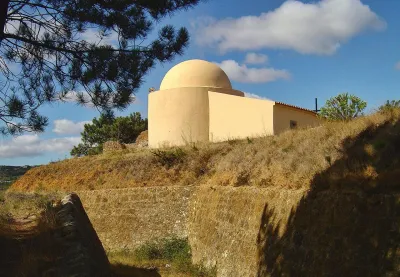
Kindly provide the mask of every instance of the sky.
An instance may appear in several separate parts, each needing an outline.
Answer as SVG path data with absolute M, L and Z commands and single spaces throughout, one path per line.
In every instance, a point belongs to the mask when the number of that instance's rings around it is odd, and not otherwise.
M 177 57 L 170 63 L 158 64 L 145 78 L 145 82 L 136 94 L 136 101 L 124 111 L 115 113 L 120 116 L 125 116 L 133 112 L 141 112 L 143 117 L 147 117 L 147 104 L 148 88 L 153 87 L 158 89 L 163 77 L 169 69 L 178 63 L 190 59 L 203 59 L 218 64 L 228 75 L 234 88 L 245 92 L 248 97 L 265 98 L 311 109 L 315 108 L 315 97 L 321 106 L 331 97 L 343 92 L 348 92 L 356 95 L 368 103 L 367 112 L 372 112 L 387 100 L 400 99 L 400 17 L 398 13 L 400 9 L 400 0 L 322 0 L 318 1 L 274 0 L 252 0 L 250 6 L 248 1 L 234 0 L 208 0 L 189 10 L 177 13 L 161 21 L 159 25 L 171 24 L 177 27 L 185 26 L 191 35 L 190 44 L 184 55 Z M 49 125 L 43 134 L 26 134 L 16 137 L 0 137 L 0 165 L 38 165 L 69 158 L 69 153 L 73 146 L 79 143 L 84 124 L 100 115 L 94 108 L 77 106 L 73 103 L 57 103 L 41 107 L 40 112 L 49 117 Z M 86 34 L 89 39 L 96 34 Z

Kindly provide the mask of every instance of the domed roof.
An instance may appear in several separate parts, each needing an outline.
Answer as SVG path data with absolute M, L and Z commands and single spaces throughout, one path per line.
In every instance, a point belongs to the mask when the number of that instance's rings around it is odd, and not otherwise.
M 220 67 L 213 63 L 207 61 L 201 60 L 189 60 L 178 64 L 169 70 L 162 81 L 160 86 L 160 90 L 164 90 L 168 89 L 184 87 L 208 87 L 221 88 L 232 89 L 231 83 L 227 75 Z

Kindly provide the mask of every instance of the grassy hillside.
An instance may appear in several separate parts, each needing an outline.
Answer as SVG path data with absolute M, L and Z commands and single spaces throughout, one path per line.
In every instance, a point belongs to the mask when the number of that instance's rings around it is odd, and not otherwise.
M 209 183 L 214 185 L 229 186 L 239 186 L 246 185 L 266 187 L 275 186 L 286 188 L 307 188 L 314 177 L 330 168 L 329 175 L 319 176 L 321 189 L 338 188 L 337 180 L 347 176 L 348 184 L 340 183 L 340 189 L 392 189 L 396 187 L 400 178 L 399 154 L 400 150 L 400 111 L 389 114 L 375 114 L 357 119 L 347 123 L 326 123 L 318 128 L 288 131 L 278 136 L 272 136 L 243 140 L 233 140 L 221 143 L 188 145 L 184 147 L 158 150 L 142 149 L 129 150 L 96 156 L 70 159 L 31 169 L 11 186 L 11 190 L 25 191 L 40 190 L 64 190 L 68 191 L 104 188 L 120 188 L 140 186 L 197 185 Z M 357 180 L 363 180 L 360 184 Z

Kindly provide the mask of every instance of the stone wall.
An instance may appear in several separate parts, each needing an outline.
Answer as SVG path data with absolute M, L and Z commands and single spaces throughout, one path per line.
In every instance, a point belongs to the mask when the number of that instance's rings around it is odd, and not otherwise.
M 258 245 L 257 241 L 264 207 L 267 203 L 278 210 L 274 216 L 274 222 L 281 222 L 283 227 L 288 220 L 291 210 L 296 206 L 303 195 L 304 191 L 296 190 L 262 189 L 251 187 L 234 188 L 230 187 L 204 187 L 196 191 L 191 202 L 191 208 L 188 227 L 189 233 L 189 241 L 193 251 L 193 258 L 195 263 L 203 262 L 211 266 L 216 266 L 219 277 L 238 276 L 256 276 L 258 265 Z M 279 232 L 284 233 L 284 227 Z
M 90 191 L 81 192 L 80 195 L 91 221 L 106 249 L 132 249 L 145 242 L 156 238 L 172 236 L 188 237 L 192 250 L 194 262 L 217 267 L 217 277 L 308 276 L 398 276 L 400 272 L 400 252 L 397 247 L 400 243 L 400 197 L 396 194 L 368 194 L 360 192 L 303 190 L 289 190 L 277 188 L 237 187 L 201 187 L 161 187 Z
M 400 195 L 391 193 L 380 194 L 343 191 L 324 191 L 312 190 L 308 191 L 275 189 L 260 189 L 248 187 L 238 188 L 202 188 L 196 191 L 192 198 L 188 229 L 189 241 L 193 250 L 193 260 L 199 262 L 217 266 L 217 277 L 240 276 L 252 277 L 279 276 L 400 276 L 400 270 Z
M 263 210 L 266 202 L 281 209 L 276 217 L 277 221 L 287 222 L 291 210 L 303 196 L 305 191 L 295 190 L 262 189 L 251 187 L 241 187 L 237 188 L 227 187 L 151 187 L 147 188 L 139 188 L 104 190 L 84 191 L 79 192 L 80 197 L 94 227 L 106 250 L 134 249 L 145 242 L 168 236 L 188 237 L 193 251 L 193 258 L 195 263 L 203 262 L 210 266 L 216 265 L 219 276 L 255 276 L 258 264 L 258 256 L 257 239 Z
M 96 231 L 106 250 L 110 250 L 133 249 L 144 243 L 158 238 L 172 236 L 183 237 L 187 237 L 187 228 L 188 208 L 189 198 L 195 187 L 169 187 L 160 187 L 117 189 L 98 190 L 90 191 L 80 191 L 79 194 L 88 215 Z
M 56 239 L 63 254 L 59 262 L 59 275 L 52 275 L 55 276 L 105 276 L 112 276 L 108 259 L 100 241 L 85 211 L 79 198 L 76 194 L 69 194 L 61 200 L 61 206 L 57 214 L 57 220 L 61 226 L 55 234 Z
M 123 144 L 117 141 L 108 141 L 103 144 L 103 153 L 108 153 L 120 150 L 126 149 L 126 148 L 125 144 Z
M 278 208 L 271 206 L 267 203 L 262 214 L 258 240 L 258 253 L 260 258 L 257 272 L 257 276 L 384 276 L 400 276 L 400 195 L 393 193 L 375 193 L 351 192 L 345 191 L 310 191 L 301 200 L 294 210 L 290 212 L 289 220 L 284 226 L 283 234 L 278 234 L 276 225 L 273 220 Z

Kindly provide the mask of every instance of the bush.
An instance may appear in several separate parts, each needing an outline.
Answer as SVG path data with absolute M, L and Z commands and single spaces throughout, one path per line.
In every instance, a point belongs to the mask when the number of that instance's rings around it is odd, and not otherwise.
M 135 250 L 135 255 L 136 259 L 140 261 L 147 260 L 151 260 L 162 259 L 162 255 L 161 251 L 160 246 L 158 243 L 154 242 L 149 242 L 145 244 L 144 244 Z
M 146 243 L 141 246 L 135 251 L 135 255 L 138 260 L 154 260 L 159 259 L 166 260 L 170 262 L 174 261 L 176 259 L 191 259 L 190 247 L 188 243 L 187 239 L 173 238 L 164 239 L 158 240 Z
M 156 159 L 157 162 L 166 167 L 169 168 L 179 163 L 182 163 L 186 154 L 187 153 L 180 148 L 174 148 L 176 149 L 166 150 L 158 150 L 152 151 L 152 153 Z
M 363 114 L 363 112 L 367 106 L 367 103 L 355 95 L 351 95 L 347 93 L 343 93 L 329 99 L 326 103 L 321 109 L 319 116 L 323 118 L 328 120 L 332 120 L 347 121 L 357 117 Z
M 191 258 L 191 251 L 187 239 L 173 238 L 169 239 L 165 239 L 161 240 L 162 250 L 162 254 L 163 258 L 168 260 L 171 261 L 178 259 L 185 259 L 190 260 Z
M 175 238 L 166 238 L 150 242 L 148 242 L 136 249 L 134 254 L 136 259 L 140 261 L 146 261 L 163 260 L 171 264 L 175 267 L 177 271 L 191 274 L 191 276 L 201 277 L 216 276 L 216 272 L 215 268 L 208 269 L 203 266 L 199 265 L 192 265 L 192 259 L 191 250 L 187 239 Z
M 392 101 L 387 100 L 385 104 L 380 106 L 378 109 L 379 112 L 384 113 L 390 113 L 397 109 L 400 109 L 400 100 L 390 100 Z
M 108 141 L 117 141 L 121 143 L 134 143 L 141 132 L 147 130 L 148 124 L 147 119 L 142 119 L 140 113 L 137 112 L 125 117 L 116 117 L 112 114 L 103 114 L 98 118 L 94 118 L 91 123 L 85 124 L 84 130 L 81 134 L 82 138 L 82 143 L 74 147 L 70 152 L 71 156 L 76 156 L 76 157 L 101 154 L 103 151 L 103 144 Z

